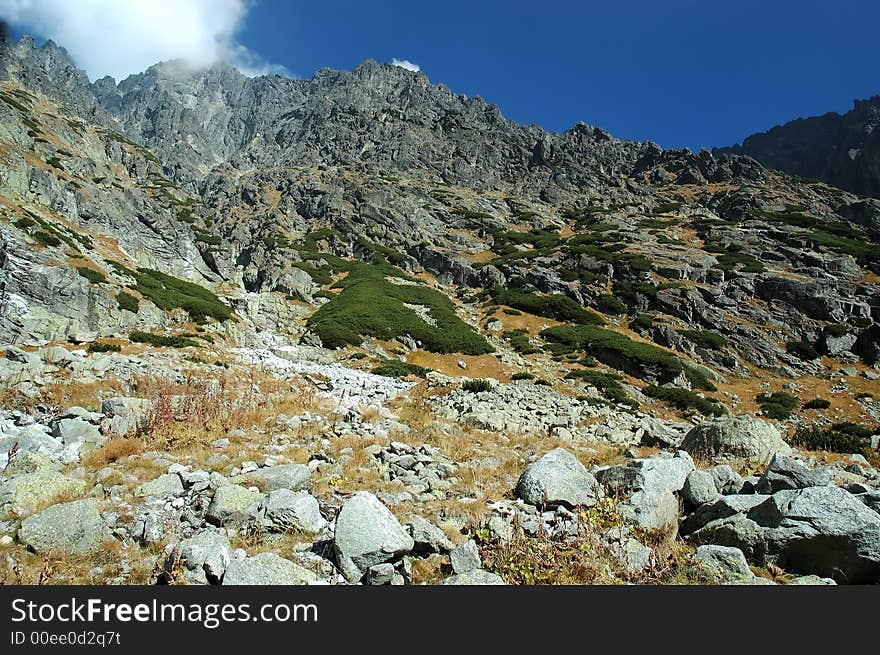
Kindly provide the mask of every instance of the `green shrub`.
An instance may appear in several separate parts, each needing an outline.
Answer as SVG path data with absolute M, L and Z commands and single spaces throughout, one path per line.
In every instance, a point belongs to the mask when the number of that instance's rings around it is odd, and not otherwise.
M 27 230 L 32 227 L 36 225 L 35 221 L 27 217 L 22 217 L 16 220 L 12 223 L 18 228 L 22 230 Z
M 870 446 L 870 437 L 880 429 L 879 425 L 872 430 L 858 424 L 850 422 L 836 423 L 829 428 L 824 428 L 820 426 L 799 426 L 792 440 L 793 444 L 809 450 L 824 450 L 832 452 L 845 453 L 866 454 Z
M 552 386 L 551 382 L 545 379 L 536 379 L 535 381 L 534 379 L 534 384 L 542 386 Z
M 136 297 L 126 292 L 119 292 L 116 297 L 118 308 L 137 314 L 139 310 L 139 302 Z
M 636 341 L 620 333 L 590 325 L 560 326 L 546 329 L 541 332 L 541 337 L 571 349 L 583 349 L 600 361 L 607 365 L 639 378 L 658 377 L 666 381 L 674 379 L 678 374 L 683 373 L 694 387 L 714 392 L 716 388 L 703 373 L 672 354 L 652 344 Z
M 800 403 L 796 398 L 785 392 L 780 391 L 769 393 L 762 393 L 757 396 L 756 400 L 761 407 L 763 414 L 770 418 L 780 420 L 788 419 L 793 411 L 798 407 Z
M 616 374 L 593 370 L 578 370 L 570 370 L 566 376 L 566 379 L 578 379 L 594 387 L 599 391 L 607 398 L 619 404 L 628 406 L 633 408 L 637 408 L 638 404 L 628 396 L 626 392 L 620 384 L 620 377 Z
M 528 332 L 523 329 L 517 329 L 503 332 L 502 337 L 509 342 L 516 352 L 523 355 L 534 354 L 538 349 L 532 345 L 529 340 Z
M 159 347 L 171 347 L 175 348 L 192 347 L 198 347 L 199 344 L 187 336 L 181 335 L 157 335 L 137 330 L 129 333 L 129 340 L 135 343 L 144 343 Z
M 107 282 L 106 276 L 99 271 L 83 266 L 76 269 L 80 276 L 84 277 L 91 283 L 97 284 Z
M 522 314 L 523 313 L 518 310 L 509 308 L 505 308 L 503 311 L 504 314 L 514 316 L 521 316 Z
M 387 377 L 402 378 L 411 375 L 422 378 L 426 378 L 431 369 L 412 364 L 395 359 L 389 359 L 373 369 L 371 373 Z
M 812 344 L 806 341 L 795 341 L 791 342 L 787 342 L 785 348 L 786 352 L 797 357 L 802 360 L 809 361 L 819 359 L 820 355 L 815 349 Z
M 804 409 L 821 409 L 823 410 L 829 408 L 831 404 L 827 399 L 820 398 L 816 398 L 807 402 L 803 406 Z
M 647 331 L 653 327 L 654 321 L 654 317 L 650 314 L 644 313 L 640 313 L 630 321 L 629 325 L 630 329 L 639 332 Z
M 53 247 L 61 245 L 62 241 L 58 237 L 41 230 L 34 233 L 33 236 L 35 240 L 43 245 Z
M 825 333 L 829 336 L 836 338 L 840 338 L 848 334 L 848 329 L 845 325 L 835 324 L 829 324 L 825 326 Z
M 626 314 L 627 306 L 619 299 L 612 295 L 601 295 L 597 300 L 597 306 L 599 310 L 607 314 L 616 315 Z
M 642 390 L 645 395 L 662 401 L 683 410 L 692 409 L 698 410 L 702 415 L 723 416 L 725 411 L 715 398 L 704 398 L 693 392 L 679 387 L 666 387 L 654 385 L 650 385 Z
M 112 344 L 96 342 L 90 343 L 87 349 L 89 353 L 121 352 L 121 346 L 117 344 Z
M 716 332 L 704 330 L 677 330 L 677 332 L 696 345 L 708 349 L 719 350 L 723 348 L 727 345 L 726 339 Z
M 194 322 L 203 323 L 209 316 L 221 322 L 232 318 L 232 310 L 209 290 L 199 285 L 147 268 L 138 268 L 136 272 L 121 267 L 136 280 L 135 290 L 164 310 L 179 308 L 187 311 Z
M 505 289 L 501 287 L 496 287 L 492 292 L 492 297 L 495 303 L 508 306 L 535 315 L 553 319 L 564 322 L 571 322 L 583 325 L 604 325 L 604 320 L 596 313 L 584 308 L 572 299 L 562 294 L 554 294 L 546 296 L 540 296 L 518 289 Z
M 512 375 L 512 380 L 516 381 L 521 380 L 530 380 L 535 378 L 534 374 L 527 372 L 518 372 Z
M 320 307 L 307 321 L 308 326 L 319 336 L 326 347 L 337 348 L 346 345 L 359 345 L 367 335 L 387 341 L 407 334 L 425 345 L 426 349 L 442 353 L 484 354 L 495 351 L 489 343 L 456 315 L 452 301 L 440 292 L 425 286 L 396 284 L 388 281 L 385 276 L 403 276 L 400 270 L 390 266 L 356 262 L 351 264 L 349 275 L 334 286 L 343 289 L 338 295 Z M 436 324 L 429 324 L 403 303 L 424 306 Z
M 492 389 L 492 385 L 490 381 L 485 379 L 472 379 L 462 383 L 462 390 L 473 393 L 477 393 L 489 391 Z

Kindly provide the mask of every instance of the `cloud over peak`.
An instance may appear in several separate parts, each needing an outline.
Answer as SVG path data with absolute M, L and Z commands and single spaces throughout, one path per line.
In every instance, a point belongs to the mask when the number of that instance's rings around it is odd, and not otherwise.
M 403 68 L 410 71 L 414 72 L 418 72 L 421 70 L 419 65 L 405 59 L 401 60 L 401 59 L 394 58 L 391 62 L 392 65 Z
M 0 0 L 0 14 L 16 27 L 52 39 L 67 49 L 79 67 L 84 68 L 92 80 L 108 74 L 119 80 L 130 74 L 141 72 L 156 62 L 171 59 L 183 59 L 197 66 L 206 66 L 219 61 L 224 61 L 236 66 L 248 75 L 275 73 L 286 74 L 284 67 L 270 65 L 257 55 L 236 41 L 236 35 L 241 27 L 251 4 L 249 0 Z

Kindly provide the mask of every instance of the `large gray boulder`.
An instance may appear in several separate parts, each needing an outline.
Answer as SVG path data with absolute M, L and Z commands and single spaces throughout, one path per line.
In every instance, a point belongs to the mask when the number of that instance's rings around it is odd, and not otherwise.
M 716 487 L 715 480 L 709 471 L 694 470 L 688 476 L 683 487 L 681 496 L 686 509 L 693 509 L 707 503 L 712 502 L 720 498 L 721 494 Z
M 345 502 L 337 518 L 333 548 L 339 568 L 347 580 L 352 583 L 359 581 L 367 570 L 374 565 L 393 560 L 398 556 L 411 551 L 414 545 L 413 539 L 392 514 L 374 495 L 368 492 L 358 492 Z
M 599 480 L 611 495 L 623 497 L 617 506 L 617 511 L 637 526 L 650 530 L 661 531 L 675 531 L 678 525 L 679 503 L 676 493 L 682 490 L 689 475 L 695 470 L 692 458 L 685 451 L 678 451 L 673 455 L 665 453 L 649 458 L 631 460 L 624 465 L 611 467 L 599 473 Z
M 138 486 L 136 490 L 136 495 L 142 497 L 168 497 L 177 495 L 183 493 L 184 488 L 180 478 L 177 474 L 171 473 L 166 473 L 152 480 Z
M 153 410 L 153 402 L 147 399 L 131 397 L 114 397 L 102 401 L 101 411 L 108 419 L 106 430 L 110 435 L 125 436 L 136 431 L 146 425 Z
M 498 575 L 481 569 L 476 569 L 460 574 L 456 574 L 444 579 L 443 585 L 473 586 L 506 585 L 505 581 Z
M 310 533 L 318 533 L 325 527 L 326 521 L 321 515 L 319 503 L 312 495 L 304 491 L 292 491 L 288 489 L 279 489 L 270 492 L 265 502 L 265 518 L 272 528 L 283 531 L 294 530 L 300 530 Z
M 788 455 L 792 452 L 790 446 L 784 442 L 779 432 L 772 424 L 750 416 L 744 416 L 735 418 L 706 422 L 691 429 L 682 441 L 681 448 L 695 457 L 708 460 L 715 458 L 733 457 L 750 460 L 757 463 L 767 463 L 778 452 Z
M 0 507 L 20 515 L 30 514 L 61 499 L 69 499 L 84 495 L 87 487 L 85 481 L 65 476 L 60 472 L 44 469 L 33 472 L 15 475 L 0 483 Z
M 246 484 L 256 486 L 266 492 L 283 489 L 294 491 L 306 489 L 310 481 L 311 472 L 308 466 L 300 464 L 285 464 L 261 468 L 243 475 Z
M 749 566 L 745 556 L 739 548 L 716 545 L 702 545 L 697 548 L 694 558 L 708 573 L 722 582 L 733 582 L 746 583 L 752 580 L 755 576 Z
M 777 453 L 773 457 L 764 473 L 755 488 L 758 493 L 771 494 L 784 489 L 798 489 L 817 486 L 824 486 L 831 483 L 831 472 L 827 469 L 810 469 L 800 461 L 792 457 Z
M 265 552 L 239 560 L 233 560 L 226 569 L 222 584 L 227 585 L 303 585 L 316 580 L 318 576 L 313 572 L 291 561 L 271 552 Z
M 419 516 L 413 516 L 408 526 L 410 534 L 414 541 L 413 553 L 421 554 L 449 552 L 455 548 L 455 546 L 441 529 L 432 523 Z
M 570 508 L 578 506 L 593 506 L 601 494 L 597 480 L 576 457 L 562 447 L 549 452 L 528 467 L 519 478 L 516 488 L 516 495 L 528 504 L 541 507 L 549 507 L 564 506 Z
M 482 565 L 480 554 L 476 543 L 471 539 L 458 546 L 449 553 L 450 563 L 455 574 L 461 574 L 480 569 Z
M 771 563 L 793 572 L 830 577 L 841 583 L 871 584 L 880 582 L 880 516 L 845 490 L 830 485 L 778 491 L 746 512 L 711 521 L 690 536 L 695 543 L 733 546 L 742 549 L 749 561 L 762 566 Z
M 180 542 L 170 556 L 168 565 L 182 567 L 184 579 L 188 584 L 218 584 L 222 579 L 227 568 L 232 560 L 233 553 L 229 540 L 225 535 L 208 530 L 204 530 Z
M 213 524 L 223 526 L 238 526 L 253 522 L 261 516 L 261 510 L 263 495 L 240 485 L 232 484 L 226 484 L 217 488 L 206 512 L 206 519 Z
M 70 555 L 88 555 L 97 551 L 112 537 L 110 531 L 100 514 L 95 500 L 87 499 L 54 505 L 23 520 L 18 535 L 19 541 L 39 554 L 48 553 Z

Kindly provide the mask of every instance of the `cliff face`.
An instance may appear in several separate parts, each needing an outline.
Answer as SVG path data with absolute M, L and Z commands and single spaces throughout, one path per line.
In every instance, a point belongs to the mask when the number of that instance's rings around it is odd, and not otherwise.
M 822 116 L 795 120 L 762 133 L 749 136 L 741 145 L 717 149 L 715 154 L 738 154 L 752 157 L 767 167 L 807 178 L 817 179 L 860 195 L 880 198 L 880 95 L 864 100 L 855 100 L 853 109 L 845 114 L 829 113 Z

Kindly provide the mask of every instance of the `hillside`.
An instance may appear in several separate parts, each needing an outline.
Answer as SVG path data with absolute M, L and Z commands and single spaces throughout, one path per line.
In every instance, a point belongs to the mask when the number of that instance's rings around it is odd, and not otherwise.
M 880 377 L 880 208 L 847 190 L 782 174 L 738 154 L 713 155 L 625 141 L 580 122 L 562 135 L 508 121 L 495 106 L 431 83 L 424 74 L 368 60 L 351 71 L 319 70 L 311 80 L 245 76 L 225 64 L 199 70 L 167 61 L 126 79 L 89 81 L 58 45 L 24 39 L 0 46 L 0 359 L 1 547 L 16 563 L 3 580 L 31 582 L 46 558 L 53 582 L 262 582 L 276 564 L 292 582 L 706 582 L 739 578 L 816 581 L 815 575 L 841 582 L 880 580 L 880 552 L 865 545 L 879 532 L 876 380 Z M 759 500 L 799 509 L 822 540 L 826 526 L 813 514 L 829 506 L 852 523 L 829 528 L 854 554 L 845 564 L 752 514 Z M 753 568 L 733 574 L 704 563 L 719 546 L 738 546 Z M 761 535 L 748 537 L 716 521 L 760 521 Z M 579 540 L 580 575 L 563 565 L 573 556 L 570 536 Z M 91 526 L 72 535 L 54 529 L 67 520 Z M 220 560 L 193 560 L 206 547 Z M 84 556 L 100 562 L 82 574 Z

